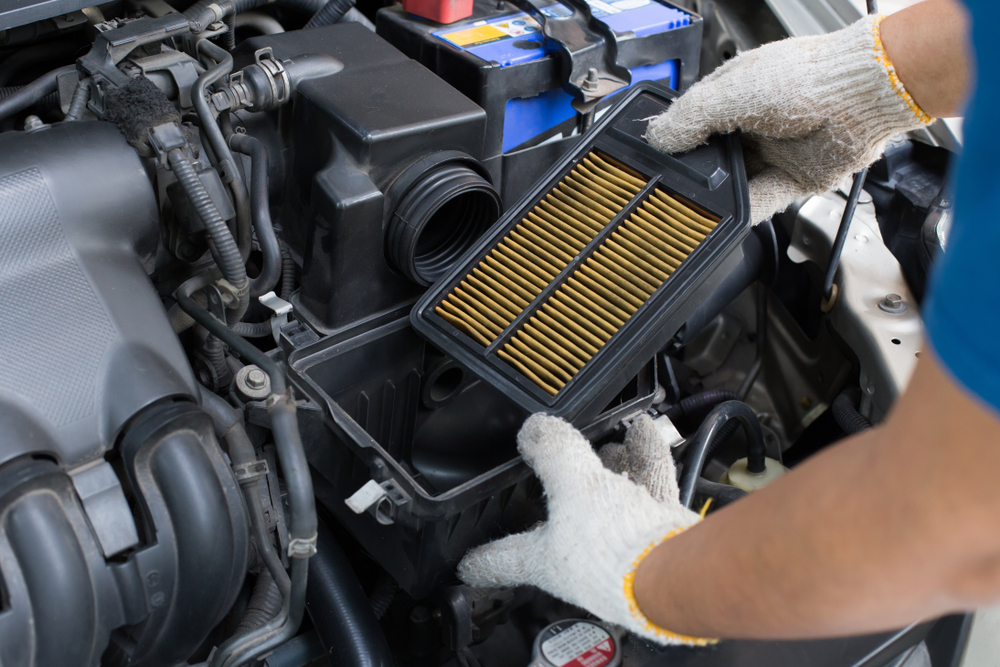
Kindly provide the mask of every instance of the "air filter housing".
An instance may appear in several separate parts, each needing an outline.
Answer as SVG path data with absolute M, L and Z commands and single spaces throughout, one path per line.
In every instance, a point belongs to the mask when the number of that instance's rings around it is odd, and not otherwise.
M 633 89 L 597 124 L 577 149 L 560 162 L 482 238 L 480 242 L 420 300 L 410 315 L 414 327 L 440 348 L 530 411 L 548 412 L 582 424 L 598 413 L 641 367 L 680 330 L 702 300 L 743 259 L 739 244 L 750 230 L 749 199 L 739 142 L 736 136 L 713 137 L 708 144 L 681 155 L 667 156 L 650 147 L 642 136 L 649 118 L 663 112 L 676 94 L 655 84 L 642 84 Z

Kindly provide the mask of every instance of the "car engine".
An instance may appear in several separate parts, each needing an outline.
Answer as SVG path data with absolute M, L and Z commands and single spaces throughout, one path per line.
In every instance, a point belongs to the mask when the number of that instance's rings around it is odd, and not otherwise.
M 845 436 L 880 422 L 904 387 L 921 350 L 920 303 L 928 270 L 946 242 L 950 204 L 945 172 L 956 143 L 944 127 L 896 138 L 873 168 L 837 241 L 851 186 L 802 201 L 767 223 L 751 227 L 738 137 L 718 138 L 684 156 L 657 155 L 642 139 L 643 121 L 736 51 L 795 32 L 766 2 L 470 1 L 466 18 L 442 17 L 422 5 L 340 0 L 131 0 L 93 6 L 76 0 L 0 4 L 0 663 L 0 667 L 236 665 L 548 665 L 540 645 L 579 635 L 608 650 L 561 665 L 944 665 L 962 653 L 971 617 L 949 617 L 878 635 L 816 642 L 725 642 L 702 650 L 653 647 L 534 589 L 469 589 L 454 574 L 467 549 L 530 526 L 546 517 L 542 489 L 516 451 L 515 435 L 528 414 L 541 410 L 567 417 L 597 446 L 619 440 L 634 417 L 648 413 L 671 433 L 692 507 L 717 509 L 754 491 L 742 471 L 759 464 L 776 475 Z M 667 206 L 686 213 L 688 245 L 638 301 L 630 285 L 647 284 L 661 265 L 644 250 Z M 617 233 L 636 263 L 588 276 L 576 254 L 625 265 L 600 246 Z M 588 296 L 568 306 L 546 301 L 563 283 Z M 536 315 L 550 347 L 536 347 L 520 327 Z M 596 52 L 557 30 L 564 23 L 601 47 Z M 603 335 L 591 308 L 598 301 L 608 315 Z M 824 294 L 824 276 L 833 265 L 837 292 Z

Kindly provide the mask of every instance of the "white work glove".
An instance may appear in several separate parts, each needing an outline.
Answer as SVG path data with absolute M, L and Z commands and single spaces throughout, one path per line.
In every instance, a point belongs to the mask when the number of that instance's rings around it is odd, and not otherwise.
M 882 17 L 871 15 L 840 31 L 820 36 L 790 38 L 747 51 L 725 63 L 676 100 L 666 112 L 650 121 L 645 136 L 650 144 L 666 154 L 687 151 L 705 142 L 711 134 L 742 130 L 745 160 L 749 179 L 752 222 L 757 223 L 784 209 L 798 197 L 825 192 L 838 187 L 847 177 L 876 161 L 890 137 L 928 124 L 934 120 L 924 113 L 904 88 L 882 48 L 879 27 Z
M 640 611 L 632 590 L 635 572 L 644 557 L 657 545 L 699 521 L 698 515 L 679 504 L 677 483 L 669 447 L 649 416 L 640 416 L 627 432 L 625 446 L 632 478 L 657 481 L 659 500 L 625 476 L 607 469 L 581 433 L 559 418 L 538 414 L 527 419 L 518 436 L 518 449 L 539 476 L 547 496 L 549 520 L 524 533 L 513 535 L 469 551 L 458 567 L 459 577 L 473 587 L 500 587 L 532 585 L 647 639 L 664 644 L 705 645 L 713 640 L 688 637 L 657 627 Z

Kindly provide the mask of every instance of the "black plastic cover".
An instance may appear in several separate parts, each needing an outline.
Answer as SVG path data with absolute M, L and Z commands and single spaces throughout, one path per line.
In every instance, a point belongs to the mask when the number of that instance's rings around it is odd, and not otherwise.
M 742 262 L 741 242 L 750 231 L 749 195 L 739 141 L 735 135 L 713 138 L 706 144 L 687 153 L 669 157 L 653 149 L 643 137 L 648 118 L 663 112 L 677 94 L 655 84 L 643 83 L 625 93 L 623 99 L 597 124 L 578 147 L 556 164 L 532 190 L 510 209 L 473 250 L 422 297 L 410 314 L 414 328 L 466 367 L 530 412 L 545 412 L 566 418 L 579 426 L 586 425 L 659 349 L 679 331 L 705 298 Z M 535 383 L 500 358 L 496 351 L 508 342 L 526 320 L 626 216 L 630 215 L 644 198 L 644 193 L 655 187 L 666 190 L 719 217 L 719 223 L 671 276 L 555 396 L 548 395 Z M 499 242 L 572 169 L 595 148 L 645 176 L 650 183 L 559 273 L 558 277 L 486 348 L 435 314 L 435 308 Z

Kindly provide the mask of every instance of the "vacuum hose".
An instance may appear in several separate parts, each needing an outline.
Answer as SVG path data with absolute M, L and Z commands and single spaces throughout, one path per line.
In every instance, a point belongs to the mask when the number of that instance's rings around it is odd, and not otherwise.
M 681 481 L 680 500 L 684 506 L 690 508 L 693 501 L 698 479 L 718 440 L 717 436 L 727 422 L 733 419 L 738 420 L 746 433 L 748 444 L 748 471 L 752 473 L 762 473 L 766 468 L 765 460 L 766 452 L 762 430 L 755 414 L 746 404 L 738 401 L 727 401 L 719 405 L 711 411 L 699 429 L 689 450 Z
M 281 277 L 282 259 L 281 250 L 274 229 L 270 213 L 268 186 L 269 156 L 265 146 L 258 140 L 247 135 L 233 133 L 229 138 L 229 145 L 238 152 L 250 156 L 252 161 L 250 194 L 251 204 L 251 217 L 263 257 L 263 264 L 259 275 L 250 282 L 250 295 L 256 297 L 271 291 Z

